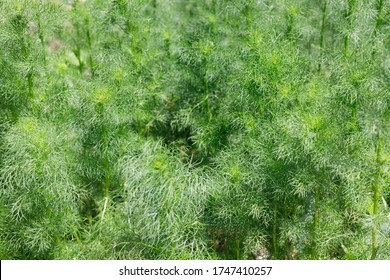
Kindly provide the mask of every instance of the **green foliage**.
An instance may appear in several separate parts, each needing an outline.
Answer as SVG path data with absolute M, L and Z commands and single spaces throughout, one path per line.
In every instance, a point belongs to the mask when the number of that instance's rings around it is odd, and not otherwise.
M 390 245 L 389 106 L 390 102 L 389 65 L 390 58 L 389 3 L 381 0 L 251 1 L 236 0 L 226 1 L 140 0 L 10 1 L 0 1 L 0 190 L 0 259 L 389 259 Z

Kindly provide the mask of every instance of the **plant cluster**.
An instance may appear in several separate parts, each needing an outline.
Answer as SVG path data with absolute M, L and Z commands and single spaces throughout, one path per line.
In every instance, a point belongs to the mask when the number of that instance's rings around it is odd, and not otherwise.
M 390 2 L 382 0 L 204 0 L 75 0 L 71 1 L 51 0 L 3 0 L 0 6 L 0 259 L 390 259 L 390 32 Z

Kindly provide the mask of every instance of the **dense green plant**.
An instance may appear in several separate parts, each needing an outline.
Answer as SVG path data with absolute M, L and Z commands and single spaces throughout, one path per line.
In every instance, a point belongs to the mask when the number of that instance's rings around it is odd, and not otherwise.
M 138 0 L 0 1 L 0 212 L 0 259 L 361 259 L 390 259 L 389 182 L 390 62 L 389 2 L 381 0 L 326 0 L 228 1 Z

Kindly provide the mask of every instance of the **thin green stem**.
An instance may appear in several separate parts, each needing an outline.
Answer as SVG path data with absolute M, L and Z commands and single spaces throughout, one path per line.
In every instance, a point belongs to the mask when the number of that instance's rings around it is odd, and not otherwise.
M 104 155 L 104 161 L 105 173 L 104 192 L 104 204 L 103 208 L 102 213 L 101 223 L 103 223 L 104 218 L 107 208 L 109 195 L 110 187 L 110 181 L 111 173 L 109 164 L 108 147 L 106 132 L 105 128 L 103 126 L 103 135 Z
M 75 46 L 76 44 L 76 49 L 73 51 L 78 61 L 78 68 L 81 75 L 82 73 L 84 68 L 84 64 L 81 57 L 81 53 L 80 40 L 81 42 L 80 28 L 79 24 L 76 24 L 76 39 Z M 75 6 L 75 10 L 76 8 L 76 0 L 74 4 Z
M 27 75 L 26 74 L 28 89 L 28 93 L 31 98 L 33 95 L 33 76 L 32 69 L 29 69 Z M 29 56 L 26 45 L 24 38 L 20 40 L 20 45 L 22 52 L 24 60 L 27 61 Z
M 44 64 L 46 65 L 46 48 L 45 44 L 44 37 L 41 24 L 41 20 L 39 18 L 38 23 L 38 36 L 41 42 L 41 46 L 42 50 Z
M 315 191 L 314 198 L 314 207 L 313 222 L 312 241 L 312 259 L 318 259 L 317 244 L 317 232 L 319 224 L 319 199 L 319 192 L 318 187 Z
M 81 55 L 81 51 L 80 47 L 78 43 L 76 43 L 76 50 L 75 48 L 74 53 L 77 59 L 79 64 L 78 67 L 80 74 L 82 74 L 84 66 L 84 63 L 82 62 Z
M 325 25 L 326 21 L 327 3 L 327 0 L 324 0 L 324 2 L 321 10 L 322 10 L 321 28 L 320 35 L 320 57 L 318 65 L 318 72 L 320 72 L 321 71 L 322 63 L 323 50 L 324 40 Z
M 27 75 L 28 88 L 29 96 L 32 97 L 33 95 L 33 75 L 30 69 L 29 72 Z
M 54 232 L 54 240 L 56 244 L 58 247 L 58 248 L 62 249 L 63 245 L 57 232 Z
M 85 16 L 84 20 L 86 28 L 86 34 L 89 51 L 89 52 L 91 52 L 92 48 L 92 41 L 91 34 L 89 26 L 89 20 L 88 16 Z M 93 58 L 91 53 L 89 54 L 88 61 L 90 67 L 92 78 L 94 75 L 94 63 Z
M 157 7 L 157 0 L 152 0 L 152 8 L 153 18 L 156 19 Z
M 375 43 L 375 39 L 377 36 L 377 34 L 382 23 L 383 18 L 382 20 L 381 14 L 383 6 L 383 0 L 378 0 L 376 3 L 376 14 L 375 25 L 373 33 L 373 40 L 372 40 L 374 46 Z M 373 46 L 371 55 L 374 56 L 376 52 L 376 48 Z
M 76 228 L 75 230 L 74 228 L 73 233 L 77 242 L 80 247 L 82 244 L 81 240 L 78 234 Z
M 379 194 L 380 182 L 381 167 L 382 163 L 381 158 L 382 145 L 383 139 L 380 138 L 379 133 L 378 134 L 378 139 L 375 147 L 376 153 L 376 164 L 377 168 L 374 179 L 373 186 L 373 198 L 372 196 L 373 204 L 373 217 L 372 238 L 371 258 L 372 260 L 376 259 L 377 249 L 377 235 L 376 224 L 375 222 L 378 214 Z
M 235 235 L 235 243 L 236 259 L 239 260 L 240 258 L 240 241 L 239 234 L 236 230 Z
M 20 41 L 20 46 L 22 51 L 23 57 L 25 61 L 28 59 L 28 54 L 25 42 L 23 38 Z
M 377 1 L 376 10 L 376 16 L 374 32 L 374 37 L 376 37 L 378 30 L 382 22 L 381 11 L 382 13 L 383 4 L 383 0 L 379 0 Z
M 351 26 L 351 17 L 355 2 L 355 0 L 347 0 L 348 2 L 348 3 L 345 16 L 347 21 L 347 33 L 344 38 L 344 55 L 347 57 L 349 53 L 349 40 L 350 38 L 349 33 Z
M 346 35 L 344 39 L 344 55 L 347 56 L 348 56 L 349 50 L 349 35 Z
M 277 241 L 277 205 L 276 198 L 274 202 L 274 206 L 273 213 L 274 211 L 273 225 L 272 234 L 273 252 L 274 258 L 277 258 L 278 254 Z
M 209 92 L 209 83 L 207 78 L 206 77 L 205 86 L 205 98 L 207 109 L 209 121 L 211 121 L 212 117 L 211 109 L 210 109 Z

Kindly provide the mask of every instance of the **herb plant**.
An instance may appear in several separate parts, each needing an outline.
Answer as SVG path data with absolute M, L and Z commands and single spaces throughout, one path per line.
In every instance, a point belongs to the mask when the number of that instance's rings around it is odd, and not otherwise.
M 278 0 L 274 1 L 214 0 L 130 0 L 16 1 L 0 1 L 0 259 L 390 259 L 390 171 L 389 167 L 390 97 L 390 6 L 388 1 L 378 0 Z

